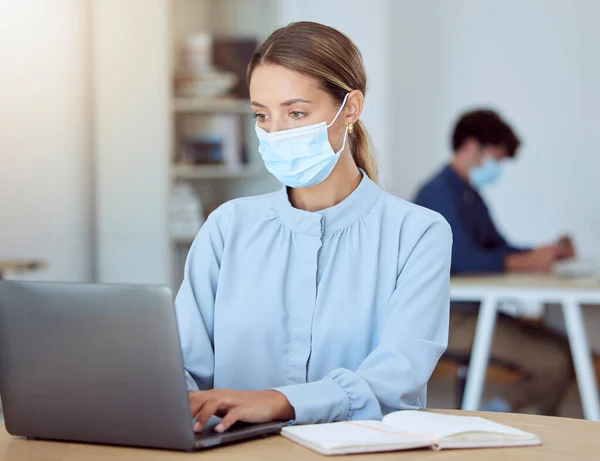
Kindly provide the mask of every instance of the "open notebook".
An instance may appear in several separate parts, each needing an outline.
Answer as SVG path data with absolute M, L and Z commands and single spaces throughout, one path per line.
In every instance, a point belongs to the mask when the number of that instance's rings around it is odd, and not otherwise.
M 404 450 L 423 448 L 442 449 L 523 446 L 542 444 L 537 436 L 517 429 L 477 417 L 446 415 L 431 413 L 423 411 L 398 411 L 385 416 L 382 421 L 349 421 L 327 424 L 285 427 L 282 431 L 282 436 L 325 455 L 339 455 L 357 453 Z

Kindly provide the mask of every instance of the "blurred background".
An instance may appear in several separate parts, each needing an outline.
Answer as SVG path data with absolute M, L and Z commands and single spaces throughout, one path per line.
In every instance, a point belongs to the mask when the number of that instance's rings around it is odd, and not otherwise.
M 346 33 L 362 51 L 370 83 L 363 118 L 374 141 L 384 189 L 410 200 L 419 184 L 450 159 L 449 132 L 458 114 L 469 108 L 484 106 L 496 109 L 513 125 L 524 142 L 516 161 L 507 163 L 504 179 L 485 194 L 507 238 L 525 245 L 552 240 L 564 232 L 573 236 L 579 253 L 600 261 L 600 180 L 600 59 L 598 55 L 600 3 L 595 0 L 371 0 L 367 2 L 325 0 L 0 0 L 0 264 L 6 278 L 65 281 L 166 283 L 177 289 L 188 245 L 209 212 L 229 198 L 272 191 L 279 186 L 260 163 L 244 76 L 245 66 L 255 47 L 276 28 L 299 19 L 325 23 Z M 593 308 L 586 312 L 593 347 L 600 353 L 600 316 Z

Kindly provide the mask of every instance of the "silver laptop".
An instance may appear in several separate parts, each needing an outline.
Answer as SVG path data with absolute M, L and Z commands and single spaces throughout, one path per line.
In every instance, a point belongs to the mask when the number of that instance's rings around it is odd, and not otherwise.
M 0 392 L 7 431 L 12 435 L 33 438 L 182 450 L 195 450 L 279 432 L 283 423 L 236 426 L 226 433 L 219 434 L 212 430 L 217 420 L 208 425 L 202 434 L 195 434 L 189 406 L 171 291 L 167 287 L 132 285 L 101 285 L 0 281 Z

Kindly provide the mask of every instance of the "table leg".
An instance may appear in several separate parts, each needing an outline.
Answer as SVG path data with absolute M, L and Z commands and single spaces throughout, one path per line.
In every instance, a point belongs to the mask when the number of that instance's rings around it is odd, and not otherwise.
M 488 364 L 490 349 L 497 315 L 498 301 L 493 297 L 487 297 L 482 300 L 479 311 L 467 377 L 464 396 L 462 406 L 462 410 L 477 410 L 479 407 Z
M 562 308 L 566 330 L 568 337 L 580 394 L 583 409 L 584 417 L 589 420 L 600 421 L 600 406 L 598 394 L 598 386 L 595 374 L 595 369 L 593 365 L 592 356 L 587 339 L 581 307 L 578 302 L 571 300 L 562 303 Z

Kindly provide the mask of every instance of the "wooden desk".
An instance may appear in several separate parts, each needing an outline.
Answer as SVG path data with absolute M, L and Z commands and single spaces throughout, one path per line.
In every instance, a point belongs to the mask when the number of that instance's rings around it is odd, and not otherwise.
M 236 461 L 240 460 L 261 461 L 299 460 L 303 461 L 322 460 L 326 458 L 279 436 L 232 445 L 193 454 L 161 451 L 77 444 L 21 440 L 10 437 L 0 425 L 0 461 L 95 461 L 100 460 L 123 461 L 158 461 L 200 459 L 208 461 Z M 537 447 L 446 451 L 436 452 L 429 450 L 372 454 L 348 457 L 354 461 L 370 460 L 383 461 L 404 459 L 433 461 L 456 460 L 517 461 L 521 460 L 534 461 L 559 461 L 598 460 L 600 448 L 600 423 L 574 419 L 552 418 L 540 416 L 482 413 L 473 412 L 468 414 L 481 415 L 489 419 L 535 433 L 542 439 L 544 445 Z M 454 411 L 439 411 L 443 413 L 461 414 L 466 412 Z M 328 457 L 333 460 L 341 457 Z
M 516 300 L 539 303 L 557 303 L 561 305 L 583 407 L 585 418 L 600 421 L 600 404 L 598 396 L 598 386 L 581 308 L 582 304 L 600 304 L 600 277 L 576 278 L 568 278 L 549 275 L 498 275 L 494 276 L 456 277 L 451 278 L 451 300 L 456 301 L 477 301 L 481 303 L 476 329 L 462 408 L 466 410 L 474 410 L 479 407 L 499 303 Z
M 505 274 L 501 275 L 461 276 L 454 276 L 450 279 L 453 290 L 459 291 L 467 291 L 482 287 L 499 292 L 505 292 L 512 295 L 516 289 L 523 289 L 525 295 L 535 290 L 545 290 L 545 294 L 550 296 L 559 294 L 565 291 L 573 290 L 590 293 L 597 299 L 597 294 L 600 290 L 600 275 L 596 276 L 576 278 L 560 277 L 554 275 L 532 274 Z

